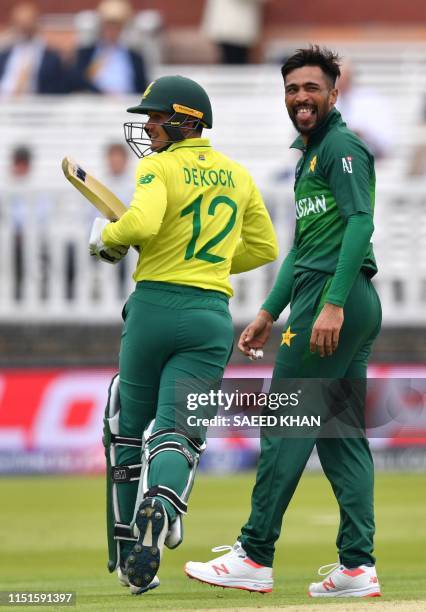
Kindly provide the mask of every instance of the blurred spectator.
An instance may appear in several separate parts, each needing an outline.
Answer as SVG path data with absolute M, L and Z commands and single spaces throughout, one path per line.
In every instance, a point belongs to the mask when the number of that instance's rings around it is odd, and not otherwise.
M 21 300 L 23 296 L 24 264 L 24 260 L 23 231 L 25 219 L 25 200 L 23 194 L 14 194 L 11 206 L 11 213 L 13 228 L 13 255 L 14 277 L 14 296 L 16 300 Z M 12 186 L 21 186 L 30 173 L 31 167 L 31 153 L 29 149 L 25 147 L 17 147 L 12 153 L 11 158 L 10 177 Z
M 57 94 L 65 92 L 65 71 L 58 53 L 48 48 L 38 34 L 38 9 L 33 3 L 19 3 L 12 10 L 10 20 L 12 31 L 12 42 L 4 49 L 0 51 L 0 95 L 18 95 L 31 93 L 48 94 Z
M 145 90 L 147 83 L 144 63 L 141 55 L 124 44 L 123 39 L 123 32 L 132 15 L 130 4 L 125 0 L 103 0 L 97 10 L 99 23 L 98 37 L 94 44 L 78 49 L 74 74 L 74 89 L 96 93 L 118 94 L 127 93 L 141 93 Z
M 352 130 L 366 143 L 377 160 L 387 157 L 391 151 L 393 143 L 394 119 L 389 105 L 389 101 L 376 91 L 368 88 L 355 86 L 353 82 L 353 70 L 349 63 L 345 62 L 341 69 L 341 76 L 338 81 L 337 85 L 339 92 L 336 108 L 341 112 L 348 127 Z
M 408 174 L 410 176 L 421 177 L 426 178 L 426 144 L 421 143 L 415 146 L 413 151 L 412 158 L 409 163 Z M 426 134 L 423 135 L 426 137 Z
M 19 179 L 23 177 L 28 177 L 31 171 L 32 154 L 29 148 L 25 146 L 18 146 L 12 151 L 11 158 L 11 174 L 13 178 Z
M 105 149 L 106 178 L 111 189 L 126 205 L 129 205 L 133 195 L 133 175 L 129 169 L 129 148 L 124 143 L 109 143 Z
M 13 235 L 14 296 L 16 300 L 22 300 L 24 296 L 24 288 L 26 261 L 30 255 L 26 251 L 25 236 L 30 232 L 36 232 L 36 240 L 39 250 L 37 255 L 40 259 L 40 275 L 39 279 L 34 279 L 38 287 L 38 293 L 42 299 L 47 299 L 49 266 L 50 264 L 47 239 L 45 235 L 46 227 L 51 210 L 52 203 L 48 195 L 37 192 L 32 184 L 32 152 L 27 146 L 18 146 L 11 152 L 10 165 L 10 179 L 7 186 L 12 188 L 10 207 L 10 213 L 12 221 Z
M 119 142 L 112 142 L 105 147 L 104 152 L 104 159 L 105 167 L 101 179 L 110 190 L 128 207 L 133 197 L 134 187 L 134 181 L 133 170 L 129 166 L 129 147 Z M 118 296 L 123 299 L 128 295 L 129 267 L 129 256 L 121 260 L 115 267 L 117 271 L 118 292 Z M 102 282 L 102 278 L 95 273 L 94 277 L 93 298 L 98 299 Z M 89 214 L 88 227 L 90 227 L 94 219 L 100 214 L 95 207 L 88 207 Z M 101 273 L 102 267 L 97 260 L 92 259 L 95 269 Z
M 99 175 L 99 179 L 114 193 L 127 207 L 133 198 L 134 188 L 134 173 L 129 164 L 129 155 L 130 149 L 125 145 L 120 142 L 111 142 L 104 147 L 103 152 L 103 157 L 104 165 L 102 173 Z M 100 214 L 95 207 L 91 206 L 86 208 L 89 215 L 88 224 L 92 224 L 94 219 Z
M 105 152 L 106 175 L 105 182 L 112 191 L 122 200 L 125 205 L 129 206 L 133 196 L 134 186 L 133 172 L 129 169 L 129 150 L 128 146 L 121 143 L 111 143 L 106 147 Z M 128 293 L 127 285 L 129 272 L 129 264 L 128 257 L 125 257 L 117 264 L 118 286 L 119 297 L 124 299 Z
M 249 53 L 251 49 L 258 41 L 260 36 L 262 16 L 262 5 L 265 0 L 207 0 L 203 17 L 202 30 L 217 46 L 220 54 L 220 62 L 227 64 L 249 64 Z

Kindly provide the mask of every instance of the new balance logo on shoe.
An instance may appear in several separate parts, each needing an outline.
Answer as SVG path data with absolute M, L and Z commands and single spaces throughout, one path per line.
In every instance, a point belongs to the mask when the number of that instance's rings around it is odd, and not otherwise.
M 330 577 L 330 579 L 328 580 L 324 580 L 322 584 L 323 586 L 327 591 L 331 589 L 335 589 L 335 586 L 333 582 Z
M 222 563 L 220 566 L 216 565 L 212 565 L 212 568 L 216 573 L 218 575 L 222 574 L 220 573 L 228 574 L 230 573 L 226 566 Z
M 377 597 L 381 595 L 380 588 L 375 568 L 374 566 L 364 565 L 353 568 L 347 568 L 339 563 L 322 566 L 317 573 L 321 576 L 327 575 L 327 578 L 320 582 L 310 584 L 308 593 L 310 597 Z
M 189 578 L 192 578 L 211 585 L 227 588 L 233 588 L 264 593 L 271 592 L 273 587 L 272 568 L 261 565 L 249 558 L 239 542 L 232 546 L 222 546 L 214 548 L 213 552 L 227 551 L 227 553 L 215 559 L 204 563 L 200 562 L 188 562 L 185 566 L 185 572 Z

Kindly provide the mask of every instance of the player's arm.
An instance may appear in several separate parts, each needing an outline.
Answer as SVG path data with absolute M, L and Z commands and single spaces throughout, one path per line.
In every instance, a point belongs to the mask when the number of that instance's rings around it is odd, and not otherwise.
M 310 343 L 311 352 L 317 350 L 321 356 L 330 355 L 336 350 L 344 318 L 343 307 L 364 260 L 374 229 L 372 195 L 374 176 L 373 158 L 357 143 L 349 141 L 337 142 L 324 162 L 328 181 L 340 211 L 345 221 L 345 229 L 336 269 L 326 297 L 326 302 L 313 327 Z M 350 158 L 351 165 L 342 162 Z
M 294 265 L 297 253 L 297 249 L 294 244 L 292 248 L 289 252 L 282 263 L 275 282 L 270 292 L 261 308 L 269 313 L 274 320 L 278 319 L 281 313 L 290 302 L 294 279 Z
M 345 229 L 336 270 L 328 292 L 326 301 L 339 307 L 343 307 L 352 286 L 360 270 L 370 243 L 370 240 L 374 230 L 372 193 L 374 192 L 374 164 L 372 156 L 357 142 L 344 141 L 337 143 L 330 152 L 327 167 L 328 181 L 342 216 L 345 222 Z M 350 157 L 351 165 L 345 169 L 342 159 Z
M 371 215 L 360 212 L 348 217 L 335 273 L 328 291 L 326 301 L 339 307 L 343 307 L 352 286 L 360 270 L 366 254 L 374 228 L 373 219 Z
M 117 222 L 108 224 L 102 232 L 102 239 L 105 245 L 109 247 L 117 245 L 143 245 L 159 232 L 167 205 L 167 192 L 164 174 L 160 164 L 151 160 L 142 160 L 139 164 L 136 171 L 136 189 L 132 201 L 128 210 Z
M 274 228 L 270 217 L 259 191 L 252 181 L 251 195 L 250 202 L 245 212 L 243 222 L 241 234 L 241 238 L 236 248 L 232 259 L 231 270 L 231 274 L 235 274 L 251 270 L 267 263 L 274 261 L 278 255 L 278 244 Z
M 249 357 L 253 349 L 262 349 L 269 338 L 274 321 L 278 319 L 281 313 L 290 301 L 294 280 L 294 266 L 297 252 L 295 244 L 282 263 L 274 285 L 256 317 L 242 332 L 239 339 L 238 346 L 241 351 Z

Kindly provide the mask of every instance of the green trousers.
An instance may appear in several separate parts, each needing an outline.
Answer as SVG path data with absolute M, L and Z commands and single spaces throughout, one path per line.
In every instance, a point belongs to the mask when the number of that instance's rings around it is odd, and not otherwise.
M 253 490 L 251 514 L 241 533 L 240 540 L 247 553 L 255 562 L 272 567 L 276 540 L 280 535 L 283 517 L 315 444 L 324 471 L 331 485 L 340 508 L 340 525 L 336 541 L 340 562 L 349 568 L 375 562 L 373 554 L 373 538 L 375 529 L 373 499 L 374 467 L 367 439 L 363 434 L 357 437 L 282 437 L 266 433 L 261 439 L 261 453 L 258 464 L 256 483 Z M 295 280 L 289 318 L 284 328 L 288 333 L 278 352 L 271 385 L 271 390 L 285 379 L 300 378 L 365 379 L 372 344 L 380 329 L 381 321 L 380 301 L 370 280 L 361 272 L 357 278 L 344 307 L 344 320 L 337 350 L 332 356 L 321 357 L 310 353 L 309 344 L 313 324 L 325 301 L 330 277 L 321 273 L 304 273 Z M 311 405 L 307 411 L 313 412 Z
M 151 421 L 155 418 L 154 432 L 161 429 L 176 429 L 175 408 L 177 387 L 183 386 L 192 392 L 208 392 L 213 381 L 221 380 L 223 372 L 232 352 L 233 330 L 227 296 L 219 292 L 166 283 L 145 281 L 139 283 L 126 304 L 123 313 L 124 323 L 121 340 L 119 367 L 120 382 L 119 386 L 120 404 L 119 430 L 121 436 L 140 437 Z M 157 485 L 167 486 L 181 496 L 187 483 L 190 469 L 188 462 L 181 453 L 169 451 L 160 453 L 150 463 L 148 482 L 149 487 Z M 122 522 L 129 524 L 133 516 L 137 491 L 137 482 L 118 484 L 118 498 Z M 135 465 L 140 462 L 140 449 L 129 447 L 117 447 L 117 465 Z M 161 437 L 159 441 L 171 440 L 183 443 L 189 451 L 194 452 L 182 436 L 171 433 Z M 176 510 L 172 504 L 163 498 L 159 498 L 165 507 L 171 522 L 176 516 Z M 132 544 L 123 544 L 124 556 L 130 549 Z

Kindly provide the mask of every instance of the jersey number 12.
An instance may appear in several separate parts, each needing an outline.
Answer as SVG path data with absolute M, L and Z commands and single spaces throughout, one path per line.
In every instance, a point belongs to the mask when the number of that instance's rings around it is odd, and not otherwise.
M 202 230 L 201 223 L 201 206 L 203 195 L 200 195 L 190 204 L 183 209 L 181 213 L 181 218 L 189 214 L 193 214 L 193 227 L 192 236 L 187 246 L 185 254 L 185 261 L 194 257 L 212 263 L 219 263 L 226 259 L 208 251 L 221 242 L 229 233 L 235 225 L 237 213 L 237 205 L 233 200 L 226 196 L 218 196 L 213 198 L 210 203 L 208 210 L 208 215 L 215 216 L 217 206 L 222 204 L 230 207 L 232 211 L 231 217 L 225 227 L 196 252 L 196 244 Z

